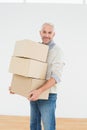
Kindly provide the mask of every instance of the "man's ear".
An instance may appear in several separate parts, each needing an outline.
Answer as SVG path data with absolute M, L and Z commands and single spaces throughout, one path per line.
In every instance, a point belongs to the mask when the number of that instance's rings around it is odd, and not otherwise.
M 41 35 L 41 31 L 39 31 L 40 36 Z

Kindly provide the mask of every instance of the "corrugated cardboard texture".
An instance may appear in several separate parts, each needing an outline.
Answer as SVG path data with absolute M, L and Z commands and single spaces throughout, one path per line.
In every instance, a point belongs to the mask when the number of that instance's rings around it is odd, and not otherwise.
M 15 47 L 14 51 L 13 56 L 24 57 L 33 59 L 38 60 L 44 62 L 46 62 L 47 58 L 47 57 L 49 46 L 39 43 L 29 40 L 19 40 L 21 41 L 17 41 Z
M 17 94 L 18 94 L 27 98 L 28 98 L 29 92 L 37 88 L 38 88 L 45 83 L 45 80 L 40 80 L 26 77 L 22 76 L 21 76 L 14 74 L 12 80 L 11 87 L 11 91 L 16 93 Z M 48 99 L 49 93 L 49 89 L 45 91 L 40 95 L 39 99 L 46 99 L 44 100 Z
M 24 76 L 29 77 L 40 79 L 45 79 L 47 68 L 47 63 L 45 63 L 38 61 L 30 59 L 16 57 L 12 57 L 9 69 L 9 72 L 20 75 Z

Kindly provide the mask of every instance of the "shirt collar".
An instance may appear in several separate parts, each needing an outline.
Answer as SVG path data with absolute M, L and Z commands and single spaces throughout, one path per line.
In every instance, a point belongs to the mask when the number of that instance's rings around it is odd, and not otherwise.
M 49 49 L 52 49 L 55 45 L 54 41 L 52 41 L 48 43 Z

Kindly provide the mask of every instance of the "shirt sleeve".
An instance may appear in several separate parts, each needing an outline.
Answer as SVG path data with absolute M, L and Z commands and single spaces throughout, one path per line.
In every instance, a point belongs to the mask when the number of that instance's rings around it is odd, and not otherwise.
M 51 64 L 51 77 L 52 77 L 56 80 L 56 84 L 57 83 L 61 82 L 61 80 L 64 64 L 65 66 L 64 58 L 62 50 L 58 49 L 59 50 L 54 50 L 56 51 L 55 54 L 55 55 Z
M 61 80 L 60 79 L 56 74 L 51 74 L 51 77 L 55 79 L 56 83 L 60 83 Z

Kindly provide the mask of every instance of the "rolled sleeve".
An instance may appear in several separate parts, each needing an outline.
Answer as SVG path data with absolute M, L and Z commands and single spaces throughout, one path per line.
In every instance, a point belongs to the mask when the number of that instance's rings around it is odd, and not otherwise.
M 61 81 L 59 77 L 55 74 L 51 74 L 51 77 L 55 79 L 56 83 L 60 83 Z

